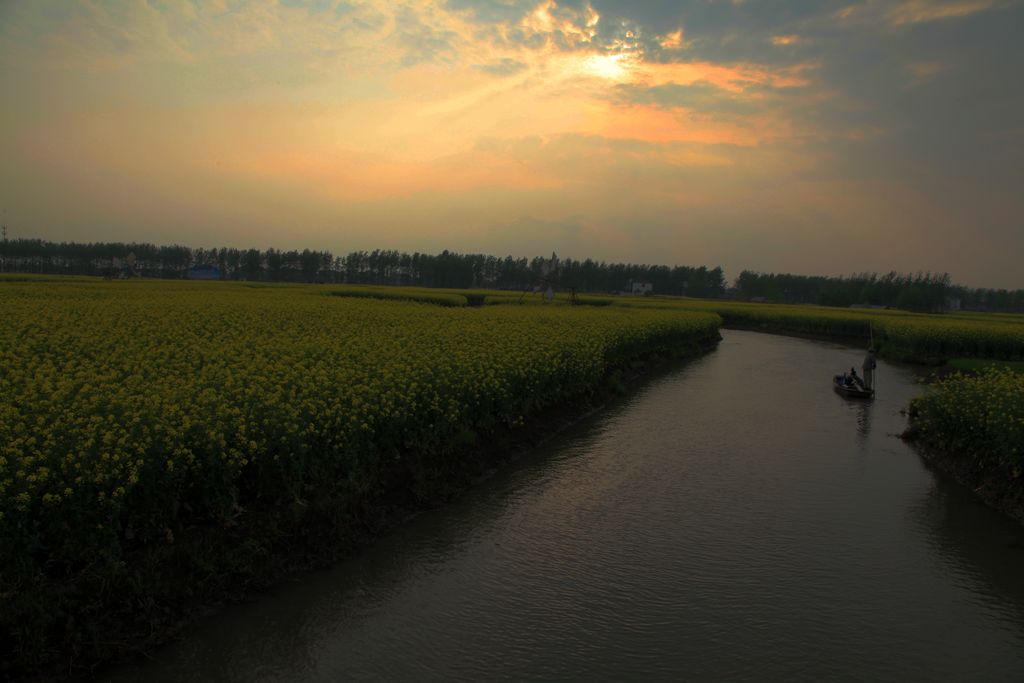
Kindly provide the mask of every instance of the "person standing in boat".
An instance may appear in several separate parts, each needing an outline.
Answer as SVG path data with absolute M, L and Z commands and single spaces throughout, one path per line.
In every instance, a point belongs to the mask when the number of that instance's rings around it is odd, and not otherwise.
M 862 364 L 863 380 L 866 389 L 870 390 L 873 386 L 873 373 L 877 365 L 874 348 L 869 348 Z

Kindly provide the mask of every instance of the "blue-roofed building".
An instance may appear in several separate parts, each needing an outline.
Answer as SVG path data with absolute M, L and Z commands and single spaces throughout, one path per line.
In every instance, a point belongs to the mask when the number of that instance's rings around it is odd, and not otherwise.
M 219 280 L 222 276 L 219 268 L 215 266 L 207 264 L 198 264 L 188 269 L 188 278 L 200 280 Z

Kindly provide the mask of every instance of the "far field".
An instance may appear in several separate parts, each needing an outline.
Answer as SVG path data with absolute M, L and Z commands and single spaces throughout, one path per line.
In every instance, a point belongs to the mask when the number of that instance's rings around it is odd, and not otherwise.
M 660 296 L 585 295 L 576 297 L 576 303 L 591 306 L 633 309 L 711 312 L 721 316 L 725 326 L 856 340 L 874 344 L 883 358 L 938 365 L 955 358 L 992 359 L 1003 361 L 1024 361 L 1024 315 L 971 313 L 922 314 L 898 310 L 838 308 L 810 305 L 770 304 Z M 570 295 L 560 291 L 549 303 L 541 292 L 518 292 L 483 290 L 449 290 L 417 288 L 360 286 L 336 286 L 328 288 L 334 295 L 423 301 L 449 306 L 520 304 L 533 305 L 565 306 L 572 304 Z

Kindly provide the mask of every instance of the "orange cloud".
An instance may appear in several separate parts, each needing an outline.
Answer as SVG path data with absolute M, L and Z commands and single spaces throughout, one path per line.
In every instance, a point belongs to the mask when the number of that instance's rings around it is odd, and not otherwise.
M 683 39 L 683 33 L 682 29 L 678 29 L 659 38 L 658 42 L 661 47 L 665 49 L 678 49 L 686 47 L 686 44 Z
M 931 79 L 946 68 L 941 62 L 930 61 L 926 62 L 914 62 L 906 65 L 906 69 L 911 76 L 913 85 L 920 84 Z
M 797 44 L 804 41 L 797 35 L 779 35 L 771 37 L 771 43 L 776 46 L 788 46 Z
M 843 22 L 866 22 L 881 21 L 892 27 L 897 27 L 928 22 L 960 18 L 997 7 L 996 0 L 901 0 L 894 2 L 887 0 L 868 0 L 864 2 L 848 5 L 834 14 L 835 18 Z
M 635 69 L 633 81 L 648 86 L 653 86 L 671 83 L 686 85 L 699 82 L 706 82 L 733 93 L 741 92 L 747 87 L 760 85 L 781 88 L 805 87 L 811 83 L 806 73 L 814 68 L 814 64 L 803 64 L 789 67 L 771 68 L 758 65 L 723 65 L 710 62 L 694 62 L 690 63 L 639 64 Z
M 994 6 L 993 0 L 954 0 L 950 1 L 934 0 L 905 0 L 886 10 L 885 17 L 890 24 L 896 26 L 963 17 L 972 14 L 990 9 Z
M 559 187 L 564 183 L 557 176 L 537 173 L 535 168 L 527 168 L 522 164 L 494 153 L 478 150 L 428 162 L 416 162 L 400 159 L 383 159 L 341 151 L 331 154 L 311 152 L 301 153 L 283 153 L 272 149 L 239 159 L 231 171 L 245 175 L 275 178 L 285 178 L 302 183 L 319 195 L 336 200 L 363 201 L 408 196 L 423 192 L 463 193 L 488 188 L 542 189 Z
M 612 138 L 637 140 L 660 143 L 675 142 L 690 142 L 708 145 L 728 145 L 751 146 L 782 136 L 782 130 L 763 119 L 752 125 L 739 125 L 732 123 L 716 121 L 704 115 L 699 115 L 683 108 L 671 110 L 642 105 L 622 106 L 600 103 L 592 105 L 589 118 L 579 128 L 580 132 Z
M 519 25 L 530 35 L 547 34 L 559 34 L 572 42 L 583 43 L 589 43 L 597 34 L 596 28 L 600 20 L 600 15 L 588 4 L 580 11 L 575 11 L 564 8 L 559 8 L 555 0 L 544 0 L 522 19 Z

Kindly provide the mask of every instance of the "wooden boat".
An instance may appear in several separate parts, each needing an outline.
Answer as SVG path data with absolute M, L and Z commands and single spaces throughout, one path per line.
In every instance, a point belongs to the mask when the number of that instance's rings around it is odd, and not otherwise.
M 840 384 L 838 378 L 834 376 L 832 381 L 834 390 L 841 395 L 850 398 L 864 398 L 866 399 L 873 398 L 875 392 L 871 389 L 864 389 L 854 385 L 846 385 Z

